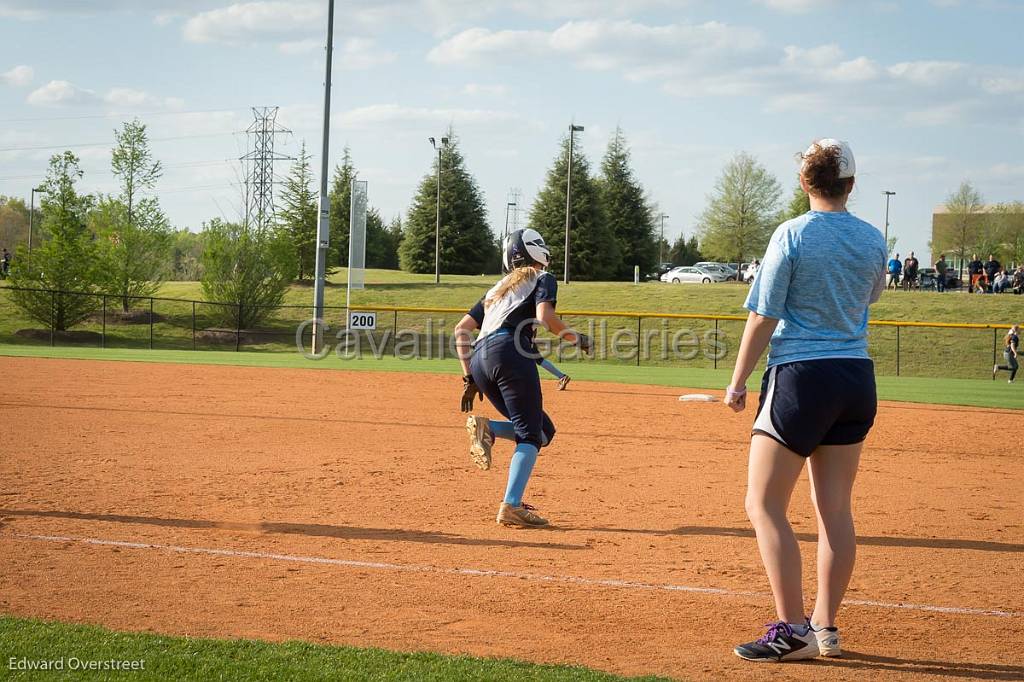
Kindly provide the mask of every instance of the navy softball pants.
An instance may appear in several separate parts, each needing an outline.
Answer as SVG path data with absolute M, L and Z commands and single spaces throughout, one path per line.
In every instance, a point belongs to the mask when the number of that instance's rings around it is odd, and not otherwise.
M 521 347 L 517 348 L 513 335 L 502 330 L 488 336 L 477 345 L 471 360 L 471 372 L 475 383 L 499 412 L 512 422 L 517 443 L 530 443 L 539 449 L 552 441 L 556 431 L 553 423 L 543 409 L 543 399 L 536 360 L 523 353 Z

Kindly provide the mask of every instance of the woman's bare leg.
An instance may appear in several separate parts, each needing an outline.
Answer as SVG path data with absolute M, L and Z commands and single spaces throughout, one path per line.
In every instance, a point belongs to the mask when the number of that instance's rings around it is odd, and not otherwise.
M 853 445 L 833 446 L 820 446 L 810 458 L 809 469 L 812 496 L 818 520 L 817 577 L 818 589 L 815 606 L 811 620 L 817 627 L 832 626 L 853 572 L 856 553 L 856 538 L 851 506 L 851 496 L 863 443 Z
M 804 459 L 768 436 L 756 434 L 752 437 L 749 458 L 746 510 L 755 530 L 759 549 L 774 596 L 779 619 L 788 623 L 803 623 L 805 618 L 803 609 L 800 549 L 786 515 L 792 492 L 804 464 Z

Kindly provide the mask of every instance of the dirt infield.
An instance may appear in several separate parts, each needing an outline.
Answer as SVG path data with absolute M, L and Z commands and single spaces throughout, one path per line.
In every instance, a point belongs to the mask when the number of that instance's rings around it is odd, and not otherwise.
M 1024 679 L 1024 593 L 1023 412 L 884 404 L 865 452 L 854 501 L 861 546 L 848 604 L 840 613 L 846 659 L 762 667 L 736 659 L 730 647 L 755 636 L 772 616 L 768 588 L 743 508 L 747 435 L 753 414 L 734 415 L 717 404 L 679 404 L 679 389 L 577 382 L 561 394 L 545 381 L 547 406 L 560 430 L 540 460 L 526 497 L 558 526 L 548 531 L 515 531 L 494 525 L 511 447 L 498 441 L 494 469 L 482 473 L 470 464 L 458 402 L 462 382 L 452 376 L 0 358 L 3 454 L 0 458 L 0 613 L 103 624 L 112 628 L 199 636 L 292 639 L 582 664 L 619 673 L 654 673 L 689 679 Z M 793 516 L 804 554 L 807 595 L 813 594 L 813 517 L 805 481 L 794 497 Z

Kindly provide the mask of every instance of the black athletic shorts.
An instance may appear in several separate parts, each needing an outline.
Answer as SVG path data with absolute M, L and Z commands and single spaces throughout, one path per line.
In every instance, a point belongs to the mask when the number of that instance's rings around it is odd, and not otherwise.
M 801 456 L 808 457 L 821 445 L 847 445 L 863 442 L 872 426 L 877 412 L 877 400 L 873 362 L 865 359 L 834 358 L 795 362 L 773 366 L 766 371 L 763 378 L 758 413 L 753 426 L 753 433 L 767 435 Z

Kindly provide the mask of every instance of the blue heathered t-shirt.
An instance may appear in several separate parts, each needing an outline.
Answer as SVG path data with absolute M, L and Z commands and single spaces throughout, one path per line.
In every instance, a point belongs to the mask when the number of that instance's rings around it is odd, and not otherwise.
M 847 212 L 827 212 L 811 211 L 779 226 L 772 236 L 746 301 L 745 308 L 763 316 L 781 320 L 771 339 L 768 366 L 822 358 L 869 358 L 867 338 L 868 306 L 879 298 L 884 289 L 887 249 L 883 235 L 877 228 Z

